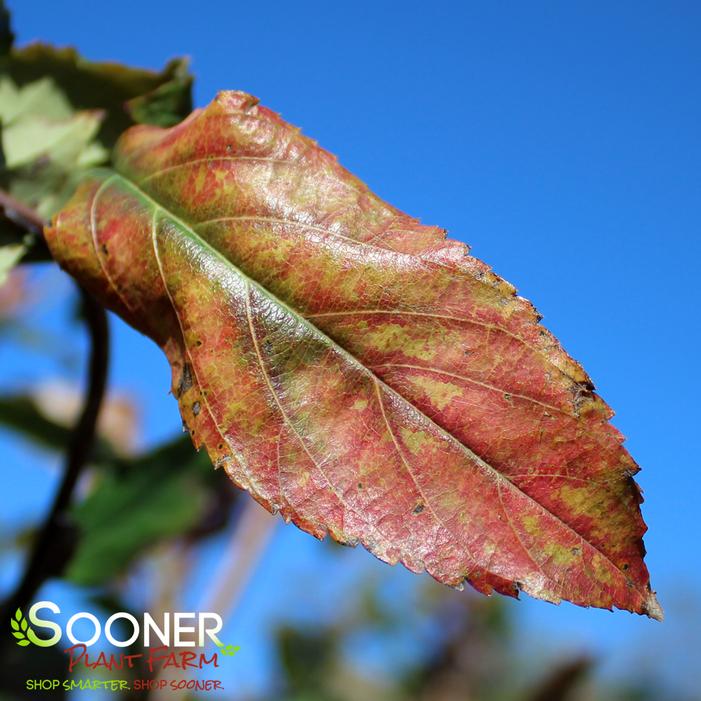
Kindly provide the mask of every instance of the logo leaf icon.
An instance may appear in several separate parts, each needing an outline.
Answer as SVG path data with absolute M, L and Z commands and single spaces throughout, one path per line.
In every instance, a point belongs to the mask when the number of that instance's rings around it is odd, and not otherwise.
M 219 646 L 222 654 L 226 656 L 233 656 L 240 650 L 240 646 L 226 645 L 223 644 Z
M 18 608 L 15 613 L 14 617 L 10 620 L 11 628 L 13 629 L 12 634 L 17 640 L 17 644 L 24 647 L 30 645 L 30 640 L 27 635 L 27 631 L 31 631 L 26 620 L 23 615 L 20 609 Z

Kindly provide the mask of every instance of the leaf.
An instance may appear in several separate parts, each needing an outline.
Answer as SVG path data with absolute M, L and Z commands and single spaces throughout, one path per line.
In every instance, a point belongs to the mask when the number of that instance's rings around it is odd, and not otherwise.
M 45 119 L 56 120 L 66 119 L 72 115 L 74 111 L 64 94 L 52 79 L 48 77 L 43 77 L 19 88 L 8 75 L 1 75 L 0 80 L 0 118 L 5 125 L 12 123 L 26 114 L 39 115 Z
M 7 49 L 2 51 L 4 31 L 3 17 L 0 12 L 0 121 L 2 138 L 0 152 L 0 187 L 47 219 L 66 202 L 85 170 L 107 161 L 109 153 L 120 133 L 134 123 L 172 125 L 187 115 L 191 108 L 191 77 L 186 59 L 173 60 L 160 73 L 108 63 L 87 62 L 72 49 L 60 49 L 40 44 L 9 50 L 11 39 L 6 40 Z M 21 236 L 9 222 L 0 220 L 0 237 L 21 244 Z M 25 261 L 47 259 L 44 247 L 33 245 L 24 257 Z
M 19 630 L 19 624 L 15 619 L 11 619 L 11 627 L 15 630 Z
M 0 396 L 0 426 L 8 427 L 24 435 L 33 442 L 45 447 L 58 450 L 64 450 L 70 436 L 70 430 L 48 419 L 39 412 L 31 397 L 20 395 L 10 395 L 8 396 Z
M 183 441 L 177 440 L 148 455 L 136 460 L 123 471 L 104 474 L 97 487 L 74 511 L 74 518 L 81 532 L 81 537 L 66 574 L 69 580 L 79 585 L 93 586 L 108 582 L 126 570 L 131 563 L 149 547 L 156 545 L 163 539 L 183 534 L 196 525 L 201 517 L 205 501 L 204 483 L 207 472 L 201 458 Z
M 27 639 L 17 640 L 17 645 L 25 647 L 26 646 L 30 645 L 30 641 Z
M 79 158 L 90 144 L 99 130 L 102 117 L 100 112 L 92 112 L 81 112 L 60 121 L 53 121 L 41 116 L 29 115 L 23 119 L 11 123 L 3 129 L 3 149 L 7 167 L 12 169 L 27 166 L 42 157 L 50 157 L 58 166 L 81 166 Z M 87 161 L 86 165 L 92 166 L 104 160 L 103 152 L 97 150 L 94 155 L 83 156 L 82 160 Z
M 166 126 L 174 124 L 186 116 L 191 109 L 192 76 L 189 72 L 187 59 L 181 58 L 170 61 L 161 72 L 129 67 L 115 63 L 87 61 L 71 48 L 58 48 L 38 42 L 19 49 L 13 49 L 8 58 L 0 61 L 0 73 L 7 75 L 16 85 L 23 86 L 49 77 L 60 90 L 74 111 L 103 110 L 106 116 L 99 137 L 100 143 L 106 148 L 111 148 L 121 133 L 135 122 L 156 124 Z
M 107 152 L 96 140 L 105 114 L 98 110 L 74 112 L 54 82 L 46 78 L 18 89 L 6 75 L 0 79 L 0 116 L 2 120 L 3 186 L 15 199 L 36 211 L 39 216 L 47 218 L 61 207 L 73 190 L 82 172 L 107 160 Z
M 9 272 L 13 269 L 22 258 L 28 249 L 23 243 L 14 244 L 0 245 L 0 285 L 4 284 L 7 280 Z
M 194 443 L 265 507 L 320 538 L 328 532 L 339 542 L 361 543 L 379 558 L 459 587 L 465 579 L 480 591 L 517 595 L 519 590 L 553 602 L 565 599 L 584 606 L 617 607 L 661 618 L 643 561 L 641 495 L 631 476 L 638 469 L 608 420 L 613 413 L 595 393 L 585 372 L 541 325 L 533 307 L 460 244 L 381 201 L 314 143 L 245 93 L 224 92 L 209 106 L 170 130 L 141 126 L 127 131 L 115 150 L 116 171 L 104 171 L 87 180 L 45 233 L 55 259 L 106 304 L 163 348 L 172 366 L 174 392 Z

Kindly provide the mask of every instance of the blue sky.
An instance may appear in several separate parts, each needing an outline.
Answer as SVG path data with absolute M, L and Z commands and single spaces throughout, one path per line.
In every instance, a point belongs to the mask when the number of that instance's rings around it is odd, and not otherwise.
M 688 621 L 701 619 L 692 591 L 701 574 L 695 492 L 699 481 L 699 319 L 698 282 L 701 265 L 701 102 L 697 80 L 701 72 L 701 5 L 693 2 L 494 2 L 304 2 L 292 3 L 123 1 L 119 3 L 35 0 L 9 1 L 19 42 L 35 39 L 76 46 L 91 59 L 111 59 L 157 68 L 173 55 L 189 54 L 196 77 L 195 103 L 205 105 L 220 88 L 246 89 L 311 135 L 386 199 L 425 222 L 445 227 L 537 305 L 546 324 L 585 367 L 617 414 L 614 421 L 627 437 L 627 446 L 643 469 L 638 478 L 646 494 L 648 566 L 669 619 L 663 626 L 631 616 L 525 601 L 514 604 L 525 638 L 549 649 L 582 644 L 603 653 L 611 666 L 628 664 L 628 651 L 639 638 L 677 649 L 668 674 L 691 680 L 690 641 L 701 642 Z M 142 397 L 147 443 L 179 431 L 178 413 L 168 392 L 168 370 L 157 349 L 120 323 L 115 325 L 113 383 Z M 255 636 L 256 603 L 272 592 L 270 581 L 314 565 L 320 545 L 290 527 L 278 533 L 264 564 L 265 575 L 247 596 L 248 619 L 237 626 L 241 635 Z M 29 495 L 18 493 L 16 504 L 39 509 L 50 493 L 48 484 Z M 33 458 L 2 437 L 3 444 L 21 465 Z M 19 378 L 36 371 L 26 359 L 11 358 Z M 363 563 L 371 556 L 357 551 L 348 557 Z

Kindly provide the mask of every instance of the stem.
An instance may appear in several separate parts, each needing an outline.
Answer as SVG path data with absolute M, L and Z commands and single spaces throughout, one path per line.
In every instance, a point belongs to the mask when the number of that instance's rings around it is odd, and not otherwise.
M 0 189 L 0 206 L 4 211 L 7 218 L 19 227 L 23 228 L 32 233 L 42 235 L 45 222 L 34 210 L 16 199 L 4 190 Z
M 70 553 L 66 553 L 57 537 L 69 533 L 67 514 L 74 489 L 93 448 L 97 421 L 106 386 L 109 339 L 107 317 L 104 309 L 85 289 L 79 288 L 82 300 L 84 317 L 90 337 L 90 354 L 85 401 L 81 414 L 68 442 L 63 476 L 50 510 L 27 559 L 24 573 L 14 593 L 7 599 L 0 617 L 0 622 L 6 620 L 18 608 L 25 607 L 46 580 L 60 573 L 68 562 Z M 44 222 L 35 212 L 0 190 L 0 204 L 12 220 L 31 231 L 43 232 Z

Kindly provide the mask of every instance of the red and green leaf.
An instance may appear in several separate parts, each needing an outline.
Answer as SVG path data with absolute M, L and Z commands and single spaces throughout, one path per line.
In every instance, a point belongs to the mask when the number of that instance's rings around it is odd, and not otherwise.
M 384 203 L 318 145 L 245 93 L 227 92 L 174 128 L 135 126 L 122 137 L 115 152 L 115 167 L 86 181 L 46 232 L 53 256 L 98 298 L 163 347 L 173 369 L 173 388 L 193 441 L 261 504 L 316 536 L 364 546 L 382 560 L 422 571 L 453 587 L 466 580 L 481 592 L 526 593 L 551 601 L 629 610 L 661 618 L 643 560 L 641 495 L 631 476 L 639 469 L 623 447 L 621 434 L 607 422 L 613 413 L 595 393 L 587 375 L 540 324 L 536 310 L 483 263 L 467 255 L 466 247 Z

